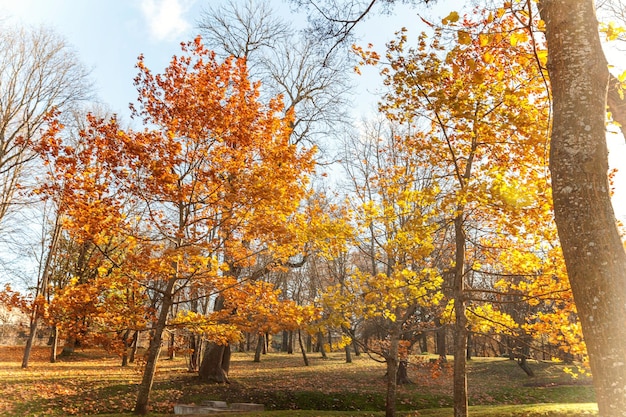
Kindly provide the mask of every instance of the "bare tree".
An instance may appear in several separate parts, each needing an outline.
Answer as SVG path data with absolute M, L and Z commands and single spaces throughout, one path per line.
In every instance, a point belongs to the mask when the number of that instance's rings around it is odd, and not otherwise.
M 347 122 L 348 97 L 351 87 L 349 80 L 349 63 L 347 51 L 339 49 L 329 55 L 319 45 L 319 40 L 297 31 L 273 10 L 268 0 L 247 0 L 241 3 L 232 0 L 225 5 L 206 9 L 197 23 L 208 47 L 224 56 L 246 57 L 252 77 L 260 79 L 263 92 L 269 96 L 283 95 L 286 110 L 294 110 L 296 115 L 292 140 L 295 144 L 306 140 L 321 146 L 324 138 L 332 137 L 338 129 L 338 125 Z
M 76 54 L 64 39 L 48 28 L 5 27 L 0 32 L 0 223 L 7 216 L 14 204 L 18 185 L 24 179 L 25 169 L 34 158 L 28 147 L 29 140 L 35 139 L 53 110 L 64 110 L 89 97 L 90 86 L 86 69 L 80 64 Z

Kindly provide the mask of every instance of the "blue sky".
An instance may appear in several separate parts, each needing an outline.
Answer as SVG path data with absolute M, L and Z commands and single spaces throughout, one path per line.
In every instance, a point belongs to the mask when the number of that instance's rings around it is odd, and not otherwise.
M 0 12 L 5 24 L 15 22 L 52 27 L 65 38 L 76 50 L 81 61 L 91 70 L 99 99 L 121 115 L 128 115 L 128 103 L 135 100 L 136 95 L 132 82 L 136 72 L 134 66 L 139 55 L 143 53 L 149 66 L 158 71 L 166 66 L 171 56 L 178 52 L 180 42 L 193 38 L 195 21 L 205 3 L 193 0 L 0 0 Z
M 224 0 L 0 0 L 0 24 L 24 23 L 30 25 L 45 25 L 53 28 L 73 46 L 82 62 L 91 69 L 98 99 L 124 118 L 129 117 L 128 104 L 136 99 L 136 92 L 131 82 L 136 74 L 135 65 L 138 55 L 143 53 L 150 68 L 159 73 L 166 65 L 172 56 L 178 53 L 180 42 L 190 40 L 196 35 L 196 20 L 204 7 L 222 2 Z M 367 36 L 364 42 L 373 42 L 381 52 L 385 44 L 401 26 L 414 27 L 418 23 L 417 12 L 404 6 L 400 11 L 396 10 L 393 16 L 381 17 L 368 21 L 358 29 Z M 609 140 L 611 165 L 619 169 L 614 207 L 619 219 L 626 220 L 626 157 L 626 146 L 621 135 L 610 135 Z M 359 95 L 355 100 L 364 113 L 370 111 L 375 107 L 376 98 L 374 94 L 376 87 L 371 76 L 359 79 Z M 445 8 L 460 7 L 458 2 L 442 1 L 438 15 L 445 16 L 450 11 Z M 273 0 L 276 10 L 286 10 L 289 6 L 281 0 Z

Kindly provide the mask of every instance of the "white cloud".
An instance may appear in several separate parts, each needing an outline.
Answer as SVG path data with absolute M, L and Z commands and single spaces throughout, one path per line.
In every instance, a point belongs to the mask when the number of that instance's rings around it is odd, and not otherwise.
M 185 19 L 184 15 L 191 7 L 194 1 L 186 0 L 141 0 L 141 10 L 150 30 L 152 36 L 158 41 L 167 40 L 174 40 L 186 31 L 190 26 L 189 22 Z

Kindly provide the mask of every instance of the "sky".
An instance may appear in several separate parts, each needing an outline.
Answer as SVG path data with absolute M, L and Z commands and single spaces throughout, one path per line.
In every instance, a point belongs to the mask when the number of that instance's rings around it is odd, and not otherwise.
M 128 104 L 135 101 L 137 93 L 132 83 L 137 71 L 134 67 L 140 54 L 144 54 L 147 66 L 156 72 L 160 72 L 168 63 L 172 56 L 180 51 L 180 42 L 191 40 L 197 35 L 196 22 L 204 8 L 220 3 L 225 0 L 0 0 L 0 24 L 44 25 L 54 29 L 65 38 L 76 51 L 83 64 L 90 70 L 98 100 L 105 104 L 114 112 L 127 119 L 129 115 Z M 379 51 L 383 51 L 384 43 L 393 37 L 394 32 L 404 26 L 411 27 L 421 23 L 415 10 L 406 7 L 390 16 L 380 17 L 369 21 L 359 27 L 360 34 L 366 34 L 364 42 L 373 42 Z M 614 207 L 618 218 L 626 223 L 626 157 L 626 145 L 621 135 L 609 135 L 610 165 L 618 170 L 614 200 Z M 375 92 L 378 86 L 369 84 L 373 78 L 358 79 L 358 95 L 355 99 L 355 106 L 364 113 L 373 111 L 376 101 Z M 280 0 L 271 0 L 275 9 L 287 11 L 290 6 Z M 456 2 L 444 1 L 440 16 L 445 16 L 448 11 L 444 7 L 453 7 Z

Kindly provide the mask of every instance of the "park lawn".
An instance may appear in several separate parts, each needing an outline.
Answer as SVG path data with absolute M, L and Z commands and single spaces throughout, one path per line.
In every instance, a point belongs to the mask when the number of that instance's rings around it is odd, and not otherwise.
M 218 400 L 230 402 L 255 402 L 264 404 L 267 411 L 263 413 L 238 414 L 242 417 L 315 416 L 383 416 L 385 391 L 384 365 L 363 356 L 353 358 L 353 363 L 346 364 L 342 353 L 332 353 L 324 360 L 317 354 L 310 355 L 311 366 L 305 368 L 301 356 L 274 353 L 263 356 L 261 363 L 254 363 L 252 353 L 234 353 L 230 373 L 231 385 L 208 385 L 199 382 L 194 374 L 187 372 L 185 357 L 160 362 L 151 400 L 152 416 L 172 415 L 175 403 L 199 403 L 204 400 Z M 83 350 L 54 364 L 47 363 L 48 350 L 44 348 L 35 349 L 29 370 L 20 369 L 22 348 L 0 347 L 0 416 L 36 416 L 101 415 L 110 417 L 128 415 L 134 404 L 137 385 L 141 378 L 141 367 L 137 365 L 121 368 L 119 359 L 99 350 Z M 469 387 L 472 416 L 572 416 L 597 414 L 592 387 L 588 377 L 573 378 L 564 372 L 564 364 L 549 362 L 530 362 L 536 374 L 534 378 L 527 377 L 514 361 L 501 358 L 478 358 L 469 362 Z M 440 369 L 429 362 L 430 357 L 421 355 L 411 359 L 417 364 L 408 373 L 415 384 L 398 387 L 398 406 L 399 416 L 452 416 L 451 368 L 447 365 Z

